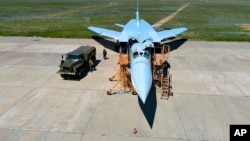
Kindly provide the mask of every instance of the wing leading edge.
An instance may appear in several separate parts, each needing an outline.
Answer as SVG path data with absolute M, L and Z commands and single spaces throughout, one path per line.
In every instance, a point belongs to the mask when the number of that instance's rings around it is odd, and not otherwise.
M 121 32 L 116 31 L 108 29 L 97 27 L 90 26 L 89 28 L 88 26 L 88 29 L 102 36 L 104 36 L 118 40 L 119 40 L 120 36 L 121 36 Z M 160 40 L 161 41 L 165 39 L 171 38 L 175 37 L 179 35 L 187 30 L 187 28 L 183 27 L 179 28 L 176 28 L 168 30 L 161 31 L 157 32 L 157 34 Z M 154 40 L 153 42 L 155 42 Z
M 136 17 L 135 19 L 131 19 L 126 25 L 119 24 L 115 24 L 115 25 L 120 27 L 123 28 L 122 32 L 117 31 L 109 29 L 102 28 L 100 27 L 96 27 L 92 26 L 88 27 L 88 29 L 102 36 L 104 36 L 118 40 L 120 42 L 127 42 L 131 37 L 136 38 L 141 38 L 143 34 L 143 36 L 149 36 L 145 38 L 149 38 L 153 40 L 151 41 L 154 42 L 158 43 L 165 39 L 176 37 L 178 35 L 186 31 L 188 29 L 184 27 L 171 29 L 170 30 L 158 31 L 155 30 L 156 27 L 160 26 L 160 24 L 151 25 L 147 22 L 141 19 L 140 20 L 139 11 L 138 0 L 137 1 L 137 6 Z
M 110 38 L 117 39 L 119 38 L 121 33 L 117 31 L 112 30 L 103 28 L 90 26 L 89 28 L 88 26 L 88 29 L 102 36 L 105 36 Z
M 158 35 L 161 41 L 165 39 L 175 37 L 179 35 L 187 30 L 187 28 L 183 27 L 179 28 L 176 28 L 168 30 L 161 31 L 157 32 Z

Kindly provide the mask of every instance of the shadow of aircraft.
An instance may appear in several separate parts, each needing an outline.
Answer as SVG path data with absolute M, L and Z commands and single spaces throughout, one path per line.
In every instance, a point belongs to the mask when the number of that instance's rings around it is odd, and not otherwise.
M 144 105 L 142 101 L 141 101 L 139 97 L 138 98 L 138 102 L 141 109 L 151 129 L 153 128 L 154 121 L 157 107 L 156 89 L 157 88 L 153 85 L 151 89 L 150 93 Z M 175 39 L 177 38 L 169 40 L 163 41 L 164 42 L 160 45 L 170 45 L 170 51 L 172 51 L 176 50 L 182 46 L 187 40 L 188 39 L 182 38 Z M 116 42 L 108 40 L 106 40 L 103 38 L 96 36 L 91 37 L 97 42 L 104 46 L 106 48 L 112 50 L 116 52 L 118 52 L 116 49 Z M 170 68 L 170 64 L 168 64 L 169 66 Z
M 155 86 L 152 86 L 149 96 L 148 96 L 146 101 L 144 105 L 143 103 L 139 97 L 138 98 L 138 102 L 143 113 L 151 129 L 153 128 L 154 121 L 157 107 L 156 89 Z
M 177 49 L 183 45 L 187 40 L 186 38 L 181 38 L 179 39 L 173 39 L 169 41 L 167 40 L 168 41 L 163 41 L 162 45 L 169 45 L 170 47 L 170 51 L 173 51 Z
M 103 38 L 96 36 L 92 36 L 93 41 L 94 40 L 106 48 L 116 52 L 118 52 L 117 48 L 116 50 L 116 45 L 117 43 L 113 41 L 107 40 Z
M 141 101 L 139 97 L 138 96 L 138 101 L 141 109 L 151 129 L 153 128 L 154 121 L 157 107 L 156 89 L 155 85 L 152 85 L 152 87 L 149 95 L 145 104 Z M 175 50 L 182 46 L 187 40 L 188 39 L 183 38 L 181 39 L 174 39 L 165 43 L 161 44 L 164 45 L 170 45 L 170 52 Z M 170 68 L 171 67 L 169 63 L 165 65 L 168 67 L 166 68 Z M 170 95 L 173 96 L 173 93 Z
M 170 40 L 169 39 L 164 41 L 163 42 L 161 45 L 170 45 L 170 51 L 173 51 L 177 49 L 183 45 L 187 40 L 186 38 L 177 38 L 179 39 L 174 38 Z M 116 48 L 117 43 L 113 41 L 107 40 L 104 38 L 103 38 L 96 36 L 92 36 L 92 40 L 93 39 L 100 44 L 106 48 L 112 50 L 116 52 L 118 52 L 117 46 Z

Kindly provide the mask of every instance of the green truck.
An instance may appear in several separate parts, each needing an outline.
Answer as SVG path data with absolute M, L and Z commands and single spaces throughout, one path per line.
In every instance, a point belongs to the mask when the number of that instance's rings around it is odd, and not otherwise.
M 80 46 L 80 47 L 71 52 L 67 53 L 66 56 L 65 60 L 63 60 L 63 55 L 62 58 L 61 63 L 59 67 L 60 67 L 60 69 L 57 73 L 61 75 L 62 78 L 67 79 L 78 79 L 80 80 L 88 71 L 92 71 L 93 69 L 94 63 L 96 59 L 96 48 L 92 46 Z

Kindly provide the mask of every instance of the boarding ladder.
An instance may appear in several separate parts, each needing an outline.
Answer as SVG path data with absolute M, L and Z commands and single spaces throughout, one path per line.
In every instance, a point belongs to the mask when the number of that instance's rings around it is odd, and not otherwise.
M 171 92 L 172 86 L 171 79 L 172 81 L 172 76 L 170 72 L 170 66 L 169 62 L 170 54 L 170 46 L 168 45 L 164 45 L 161 47 L 155 47 L 154 51 L 153 62 L 153 75 L 154 81 L 161 89 L 161 99 L 165 99 L 167 100 L 172 93 Z
M 171 82 L 172 84 L 171 78 L 172 80 L 172 75 L 168 69 L 166 76 L 165 74 L 162 74 L 161 79 L 162 79 L 161 82 L 162 80 L 161 87 L 161 93 L 162 91 L 161 95 L 161 99 L 165 99 L 168 100 L 169 96 L 173 95 L 172 94 L 171 92 L 172 86 Z

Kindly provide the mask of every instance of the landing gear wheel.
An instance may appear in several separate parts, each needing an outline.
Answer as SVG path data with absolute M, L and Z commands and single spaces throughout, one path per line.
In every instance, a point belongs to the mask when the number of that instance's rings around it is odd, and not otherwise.
M 106 91 L 107 95 L 112 95 L 111 91 L 107 91 L 107 93 Z
M 133 91 L 132 90 L 132 95 L 137 95 L 137 92 Z

